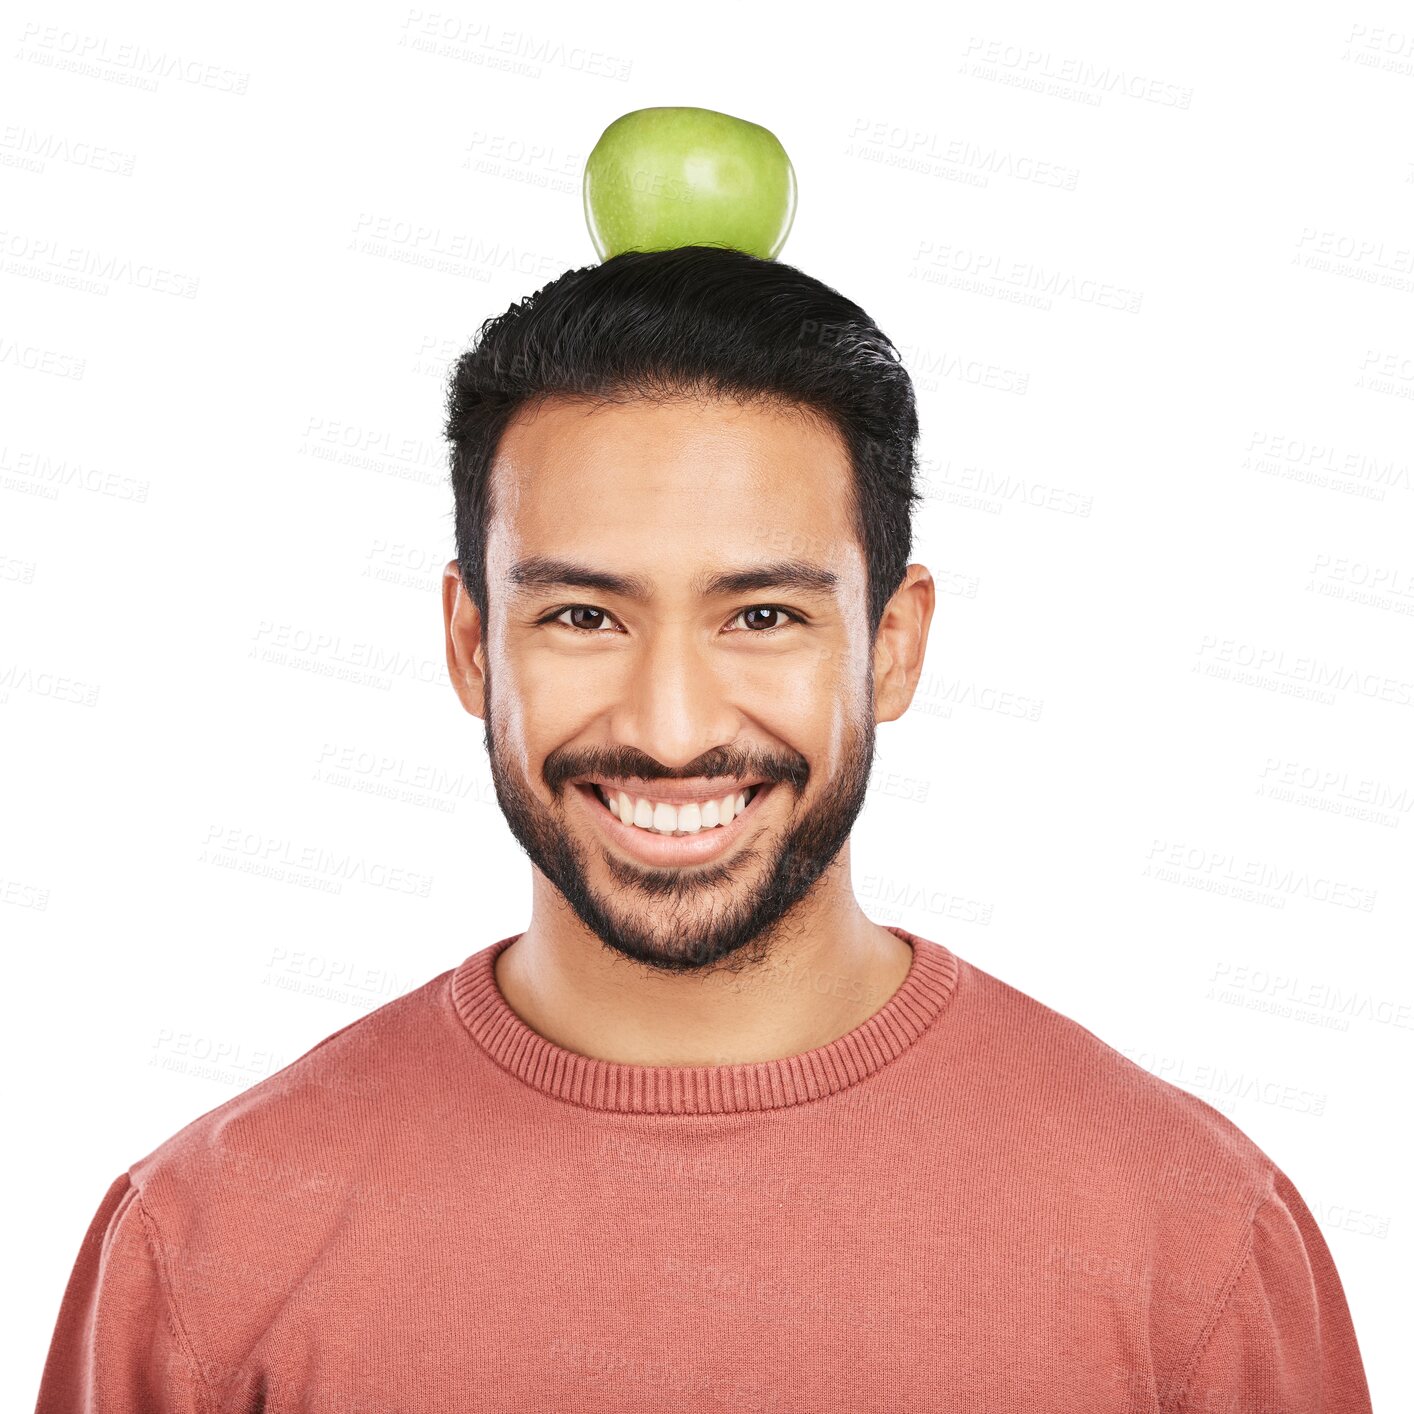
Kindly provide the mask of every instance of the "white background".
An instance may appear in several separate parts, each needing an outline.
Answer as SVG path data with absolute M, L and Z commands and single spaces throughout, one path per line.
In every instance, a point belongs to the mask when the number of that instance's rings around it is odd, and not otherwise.
M 800 209 L 782 257 L 858 300 L 901 347 L 920 391 L 926 502 L 915 551 L 941 589 L 922 685 L 909 716 L 882 729 L 874 786 L 854 838 L 855 888 L 868 914 L 941 941 L 1230 1115 L 1291 1177 L 1321 1222 L 1345 1284 L 1378 1409 L 1395 1401 L 1409 1322 L 1408 1086 L 1414 1007 L 1410 955 L 1414 689 L 1414 235 L 1414 24 L 1395 5 L 1057 9 L 968 3 L 944 10 L 811 12 L 747 5 L 237 7 L 33 5 L 5 24 L 0 271 L 0 729 L 5 755 L 0 910 L 10 988 L 5 1037 L 19 1152 L 11 1161 L 7 1408 L 29 1407 L 78 1240 L 110 1181 L 169 1135 L 358 1017 L 524 925 L 530 872 L 497 809 L 479 733 L 447 685 L 437 582 L 453 547 L 441 423 L 446 368 L 483 320 L 593 254 L 579 204 L 582 162 L 605 125 L 634 107 L 694 103 L 754 120 L 780 136 L 799 173 Z

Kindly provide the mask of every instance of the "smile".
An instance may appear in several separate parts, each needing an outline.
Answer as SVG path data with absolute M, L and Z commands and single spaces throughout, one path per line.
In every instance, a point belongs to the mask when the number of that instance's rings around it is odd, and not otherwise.
M 745 790 L 702 801 L 671 803 L 616 791 L 612 797 L 594 782 L 575 783 L 574 795 L 584 802 L 597 828 L 613 843 L 646 863 L 668 866 L 702 862 L 722 854 L 743 836 L 771 793 L 774 783 L 764 782 Z
M 729 792 L 718 798 L 675 804 L 619 791 L 611 793 L 596 783 L 592 783 L 598 798 L 623 823 L 665 835 L 690 835 L 702 830 L 728 826 L 736 815 L 742 814 L 760 787 L 751 786 L 740 792 Z

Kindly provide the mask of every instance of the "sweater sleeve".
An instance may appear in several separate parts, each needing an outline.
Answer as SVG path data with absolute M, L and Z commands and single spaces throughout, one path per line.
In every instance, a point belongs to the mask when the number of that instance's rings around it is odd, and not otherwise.
M 162 1249 L 138 1189 L 125 1173 L 111 1184 L 89 1226 L 63 1295 L 40 1385 L 36 1414 L 203 1414 L 208 1408 L 186 1338 L 172 1305 Z
M 1163 1406 L 1175 1414 L 1371 1414 L 1371 1401 L 1353 1323 L 1332 1256 L 1312 1214 L 1287 1176 L 1278 1169 L 1274 1172 L 1273 1188 L 1253 1217 L 1246 1254 L 1216 1313 L 1201 1335 L 1172 1401 Z

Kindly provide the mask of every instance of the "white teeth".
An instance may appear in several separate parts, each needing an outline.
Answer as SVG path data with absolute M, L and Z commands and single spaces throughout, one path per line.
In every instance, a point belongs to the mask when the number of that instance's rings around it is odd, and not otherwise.
M 678 807 L 666 802 L 631 796 L 620 790 L 612 798 L 607 797 L 602 787 L 595 786 L 596 794 L 611 812 L 623 822 L 660 834 L 690 834 L 728 824 L 743 811 L 759 786 L 703 802 L 688 802 Z

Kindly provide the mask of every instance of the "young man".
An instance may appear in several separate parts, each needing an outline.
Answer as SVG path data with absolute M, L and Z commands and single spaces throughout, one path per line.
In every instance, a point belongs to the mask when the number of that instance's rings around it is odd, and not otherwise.
M 482 720 L 499 804 L 535 869 L 531 920 L 192 1123 L 116 1179 L 96 1214 L 64 1298 L 39 1400 L 40 1413 L 432 1414 L 436 1411 L 1112 1411 L 1355 1414 L 1371 1408 L 1355 1334 L 1328 1246 L 1289 1178 L 1227 1118 L 941 944 L 866 918 L 851 890 L 848 836 L 865 798 L 877 724 L 901 717 L 918 683 L 935 596 L 928 570 L 908 562 L 917 422 L 911 384 L 891 345 L 859 307 L 789 265 L 693 246 L 574 270 L 483 327 L 448 391 L 458 557 L 445 574 L 448 667 L 463 707 Z

